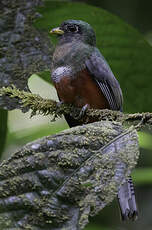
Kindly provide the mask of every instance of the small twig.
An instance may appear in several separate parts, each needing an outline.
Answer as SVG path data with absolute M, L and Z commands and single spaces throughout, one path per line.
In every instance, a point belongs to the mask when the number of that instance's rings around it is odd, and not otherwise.
M 141 121 L 134 127 L 138 130 L 141 129 L 144 124 L 144 123 L 146 119 L 146 114 L 142 114 L 142 116 Z

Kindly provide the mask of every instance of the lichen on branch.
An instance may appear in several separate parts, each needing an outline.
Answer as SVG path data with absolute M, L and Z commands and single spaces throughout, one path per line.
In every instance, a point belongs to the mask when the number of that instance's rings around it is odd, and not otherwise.
M 42 16 L 37 12 L 37 8 L 44 5 L 44 0 L 21 0 L 0 0 L 0 69 L 0 87 L 7 86 L 14 84 L 18 88 L 23 89 L 27 91 L 28 89 L 27 83 L 29 78 L 32 74 L 47 70 L 49 70 L 53 51 L 53 45 L 50 40 L 48 36 L 48 32 L 41 31 L 37 29 L 33 26 L 33 21 L 34 21 Z M 0 107 L 10 110 L 18 107 L 16 100 L 10 100 L 6 97 L 2 97 L 0 100 Z
M 62 115 L 69 114 L 74 118 L 80 117 L 79 116 L 81 109 L 79 108 L 75 108 L 73 105 L 64 103 L 60 104 L 57 102 L 53 100 L 49 99 L 45 99 L 40 96 L 36 94 L 32 94 L 32 93 L 17 89 L 13 84 L 12 86 L 0 88 L 0 96 L 4 95 L 9 97 L 10 98 L 16 98 L 21 108 L 24 108 L 31 109 L 31 116 L 33 116 L 38 114 L 45 115 L 43 116 L 51 115 L 54 117 L 53 122 L 57 117 L 61 117 Z M 114 121 L 118 121 L 124 123 L 126 122 L 130 124 L 136 125 L 137 128 L 142 128 L 140 127 L 147 125 L 145 126 L 151 127 L 152 123 L 152 113 L 149 112 L 143 113 L 125 114 L 119 111 L 114 111 L 105 109 L 105 110 L 90 109 L 86 109 L 85 115 L 82 119 L 84 123 L 87 123 L 87 119 L 92 118 L 93 118 L 97 121 L 106 120 Z

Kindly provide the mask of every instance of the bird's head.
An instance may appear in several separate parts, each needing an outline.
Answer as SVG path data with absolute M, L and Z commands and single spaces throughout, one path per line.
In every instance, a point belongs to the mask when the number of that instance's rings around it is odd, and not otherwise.
M 75 40 L 80 41 L 81 41 L 88 44 L 92 46 L 95 46 L 96 44 L 96 38 L 95 33 L 92 27 L 87 23 L 83 21 L 79 20 L 67 20 L 63 22 L 59 27 L 55 28 L 50 31 L 51 34 L 56 34 L 59 36 L 59 40 L 64 43 L 65 42 L 70 42 Z

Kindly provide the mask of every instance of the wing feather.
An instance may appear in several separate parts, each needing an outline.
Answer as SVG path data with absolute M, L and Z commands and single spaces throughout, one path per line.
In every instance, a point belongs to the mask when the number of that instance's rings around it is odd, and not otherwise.
M 108 64 L 104 58 L 101 54 L 99 50 L 96 48 L 94 52 L 92 54 L 86 61 L 85 63 L 87 68 L 91 74 L 92 75 L 105 96 L 109 103 L 110 109 L 115 110 L 122 110 L 122 106 L 123 100 L 122 92 L 119 84 L 111 70 Z

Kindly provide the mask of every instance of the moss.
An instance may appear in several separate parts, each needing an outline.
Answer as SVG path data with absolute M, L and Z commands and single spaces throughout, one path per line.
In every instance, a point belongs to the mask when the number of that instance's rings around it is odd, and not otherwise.
M 69 228 L 76 225 L 81 229 L 87 224 L 89 215 L 94 215 L 112 201 L 116 195 L 119 187 L 125 177 L 127 177 L 135 166 L 139 154 L 138 149 L 138 144 L 136 131 L 132 128 L 125 130 L 120 123 L 114 122 L 103 121 L 73 128 L 52 136 L 44 138 L 28 144 L 6 161 L 1 164 L 0 171 L 0 205 L 1 217 L 5 213 L 10 213 L 8 229 L 14 225 L 18 226 L 13 217 L 13 208 L 25 211 L 19 217 L 21 226 L 25 228 L 37 229 L 36 225 L 41 229 L 58 229 Z M 26 215 L 26 221 L 24 218 Z
M 0 12 L 1 16 L 0 22 L 1 26 L 0 32 L 1 42 L 0 46 L 0 51 L 2 58 L 0 58 L 0 63 L 3 67 L 1 71 L 0 82 L 0 87 L 7 86 L 14 84 L 18 88 L 26 90 L 28 89 L 27 84 L 28 78 L 34 73 L 42 71 L 50 68 L 51 59 L 53 51 L 53 47 L 47 34 L 41 31 L 36 30 L 33 26 L 33 20 L 36 19 L 36 6 L 42 5 L 43 0 L 33 1 L 28 1 L 24 0 L 22 1 L 16 0 L 12 1 L 8 0 L 9 1 L 2 0 Z M 10 110 L 14 108 L 18 108 L 20 105 L 15 99 L 11 100 L 7 97 L 3 96 L 0 100 L 1 106 Z

